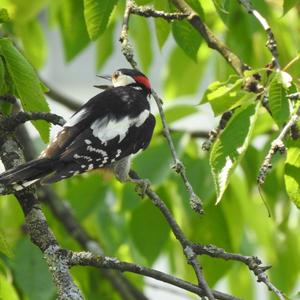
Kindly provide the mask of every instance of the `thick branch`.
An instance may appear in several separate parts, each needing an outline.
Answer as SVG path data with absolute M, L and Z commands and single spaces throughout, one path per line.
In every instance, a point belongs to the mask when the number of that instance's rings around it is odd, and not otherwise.
M 206 42 L 209 47 L 219 52 L 232 67 L 238 75 L 243 76 L 243 72 L 250 68 L 235 54 L 220 40 L 213 33 L 202 20 L 200 16 L 183 0 L 172 0 L 172 2 L 179 10 L 185 14 L 189 14 L 187 19 L 190 23 L 202 36 Z
M 49 188 L 44 186 L 38 190 L 39 192 L 39 197 L 40 201 L 44 201 L 50 208 L 55 217 L 59 220 L 66 230 L 82 247 L 84 249 L 96 255 L 104 255 L 104 253 L 98 242 L 91 237 L 89 235 L 77 220 L 72 212 L 70 205 L 66 203 L 63 199 L 58 198 L 57 194 Z M 119 293 L 123 300 L 147 300 L 148 298 L 139 290 L 124 276 L 120 273 L 116 273 L 115 271 L 103 269 L 102 273 L 112 285 L 117 292 Z M 30 141 L 30 138 L 26 129 L 23 125 L 18 128 L 17 134 L 19 139 L 24 148 L 24 153 L 27 160 L 31 160 L 35 158 L 37 154 L 35 149 Z
M 104 255 L 103 249 L 100 247 L 99 243 L 90 236 L 76 219 L 70 208 L 69 204 L 67 204 L 61 199 L 59 199 L 55 192 L 45 186 L 41 191 L 41 198 L 50 208 L 55 217 L 58 219 L 70 235 L 81 245 L 83 249 L 89 251 L 95 255 Z M 112 285 L 115 289 L 121 296 L 125 300 L 147 300 L 148 298 L 140 291 L 125 277 L 121 273 L 111 270 L 105 269 L 101 269 L 102 273 Z
M 130 12 L 133 14 L 139 15 L 140 16 L 147 17 L 162 18 L 166 20 L 167 21 L 178 20 L 182 20 L 186 18 L 187 18 L 188 14 L 177 12 L 173 13 L 169 13 L 167 12 L 154 10 L 153 8 L 146 6 L 137 6 L 135 2 L 133 0 L 130 8 Z
M 197 286 L 174 276 L 170 275 L 154 269 L 149 268 L 139 265 L 131 263 L 119 261 L 118 259 L 110 257 L 96 256 L 88 252 L 74 252 L 68 251 L 68 259 L 71 266 L 81 265 L 84 266 L 93 266 L 99 268 L 104 268 L 115 269 L 124 272 L 129 272 L 138 274 L 171 284 L 172 285 L 194 293 L 200 296 L 204 296 L 206 295 L 205 291 Z M 217 291 L 213 291 L 214 299 L 238 300 L 238 298 Z
M 4 130 L 13 131 L 17 128 L 16 127 L 28 121 L 37 120 L 44 120 L 53 124 L 62 126 L 65 124 L 65 120 L 62 117 L 55 114 L 50 113 L 38 112 L 19 112 L 6 118 L 0 123 L 0 125 Z
M 15 193 L 15 195 L 23 210 L 25 217 L 25 224 L 28 232 L 33 243 L 39 247 L 42 252 L 43 252 L 57 289 L 59 299 L 71 299 L 78 300 L 83 299 L 81 293 L 75 284 L 69 272 L 68 266 L 61 260 L 56 251 L 59 247 L 57 242 L 53 234 L 49 228 L 36 196 L 34 188 L 29 188 Z M 7 135 L 6 131 L 0 130 L 0 156 L 4 166 L 8 169 L 15 167 L 25 162 L 22 151 L 19 145 L 11 135 Z

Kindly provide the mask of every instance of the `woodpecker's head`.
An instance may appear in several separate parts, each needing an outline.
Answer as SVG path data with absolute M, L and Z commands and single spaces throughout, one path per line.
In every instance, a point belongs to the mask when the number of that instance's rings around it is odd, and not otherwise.
M 100 77 L 112 81 L 113 87 L 126 86 L 130 86 L 134 87 L 139 88 L 147 94 L 151 94 L 151 87 L 149 79 L 142 73 L 140 71 L 133 69 L 127 69 L 123 68 L 116 71 L 111 75 L 113 76 L 98 76 Z M 104 88 L 106 86 L 100 85 L 102 86 L 95 86 L 100 88 Z

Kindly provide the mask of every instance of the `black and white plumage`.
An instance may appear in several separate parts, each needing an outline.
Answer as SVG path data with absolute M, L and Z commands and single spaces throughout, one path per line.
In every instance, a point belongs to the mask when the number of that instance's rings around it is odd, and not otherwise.
M 118 179 L 124 182 L 128 177 L 130 166 L 130 159 L 131 155 L 143 150 L 149 145 L 155 125 L 155 117 L 151 114 L 148 99 L 151 92 L 150 83 L 146 76 L 137 70 L 121 69 L 114 73 L 111 78 L 113 86 L 98 94 L 81 107 L 70 119 L 54 139 L 42 153 L 39 158 L 2 173 L 0 177 L 0 182 L 15 189 L 20 190 L 36 182 L 48 184 L 94 169 L 106 167 L 113 169 Z

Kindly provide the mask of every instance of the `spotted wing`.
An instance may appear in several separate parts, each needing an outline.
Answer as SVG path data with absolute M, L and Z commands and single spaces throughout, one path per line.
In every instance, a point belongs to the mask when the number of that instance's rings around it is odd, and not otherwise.
M 96 120 L 87 128 L 76 137 L 73 141 L 60 155 L 61 167 L 57 169 L 55 173 L 48 177 L 44 182 L 51 183 L 67 177 L 97 168 L 108 166 L 112 163 L 122 158 L 135 153 L 147 147 L 151 139 L 155 124 L 155 117 L 148 112 L 142 111 L 138 117 L 132 118 L 125 117 L 118 120 L 112 116 L 107 116 L 104 118 Z

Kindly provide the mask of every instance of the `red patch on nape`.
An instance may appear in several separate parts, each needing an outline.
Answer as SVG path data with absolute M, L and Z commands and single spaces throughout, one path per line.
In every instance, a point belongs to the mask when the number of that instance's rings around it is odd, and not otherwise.
M 143 85 L 148 89 L 150 90 L 151 89 L 151 85 L 149 79 L 147 77 L 140 75 L 138 76 L 136 76 L 134 77 L 135 81 Z

